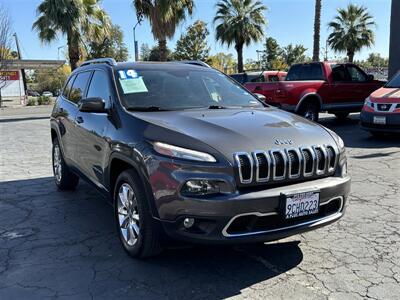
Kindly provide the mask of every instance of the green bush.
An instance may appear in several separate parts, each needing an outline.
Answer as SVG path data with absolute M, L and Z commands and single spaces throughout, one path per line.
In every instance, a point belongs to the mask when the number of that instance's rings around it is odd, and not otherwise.
M 51 101 L 50 97 L 45 96 L 42 96 L 38 97 L 38 105 L 48 105 L 52 102 Z
M 36 102 L 34 98 L 28 98 L 28 100 L 26 106 L 35 106 L 36 104 Z

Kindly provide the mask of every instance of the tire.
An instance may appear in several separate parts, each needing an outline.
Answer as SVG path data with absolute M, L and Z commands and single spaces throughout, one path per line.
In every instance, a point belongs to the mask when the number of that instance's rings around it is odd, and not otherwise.
M 336 112 L 338 113 L 334 113 L 337 119 L 340 120 L 344 120 L 349 116 L 349 112 Z
M 162 229 L 160 224 L 154 220 L 150 212 L 150 206 L 140 179 L 133 169 L 129 169 L 122 172 L 117 178 L 114 190 L 114 210 L 116 221 L 116 225 L 118 234 L 123 247 L 128 254 L 135 258 L 143 258 L 158 255 L 162 250 Z
M 66 164 L 62 153 L 58 138 L 53 139 L 52 154 L 52 161 L 53 171 L 55 183 L 60 190 L 74 190 L 79 182 L 79 177 L 75 174 L 71 172 L 69 168 Z
M 302 104 L 298 112 L 298 114 L 309 120 L 316 122 L 318 122 L 319 116 L 319 107 L 315 102 L 311 101 L 307 101 L 306 103 Z

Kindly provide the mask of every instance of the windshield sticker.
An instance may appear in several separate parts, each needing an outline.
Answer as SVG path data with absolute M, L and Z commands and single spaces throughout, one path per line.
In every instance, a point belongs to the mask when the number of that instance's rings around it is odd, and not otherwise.
M 148 92 L 148 90 L 141 76 L 140 77 L 127 79 L 119 79 L 120 81 L 121 86 L 123 90 L 124 94 L 137 93 L 141 93 Z
M 134 70 L 131 69 L 127 70 L 119 70 L 118 72 L 120 79 L 124 80 L 127 79 L 138 78 L 139 76 L 137 72 Z

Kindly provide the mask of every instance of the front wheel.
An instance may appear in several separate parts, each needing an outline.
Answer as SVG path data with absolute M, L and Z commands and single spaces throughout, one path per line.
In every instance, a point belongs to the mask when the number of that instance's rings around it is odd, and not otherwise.
M 116 182 L 114 193 L 114 199 L 115 213 L 117 225 L 117 230 L 122 244 L 127 253 L 131 256 L 141 258 L 153 256 L 161 252 L 161 229 L 159 224 L 151 216 L 149 204 L 144 190 L 136 173 L 132 170 L 126 170 L 120 174 Z
M 299 114 L 300 115 L 309 120 L 316 122 L 318 122 L 319 116 L 319 107 L 316 103 L 312 102 L 306 102 L 308 103 L 304 103 L 300 108 L 298 112 Z

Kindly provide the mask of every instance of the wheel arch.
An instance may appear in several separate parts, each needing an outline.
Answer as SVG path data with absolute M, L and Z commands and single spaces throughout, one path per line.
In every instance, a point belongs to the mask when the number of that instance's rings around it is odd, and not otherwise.
M 318 93 L 314 92 L 310 92 L 303 95 L 297 105 L 296 104 L 295 112 L 298 112 L 302 106 L 303 105 L 308 102 L 310 101 L 314 102 L 318 104 L 320 111 L 322 108 L 322 99 L 320 95 Z

